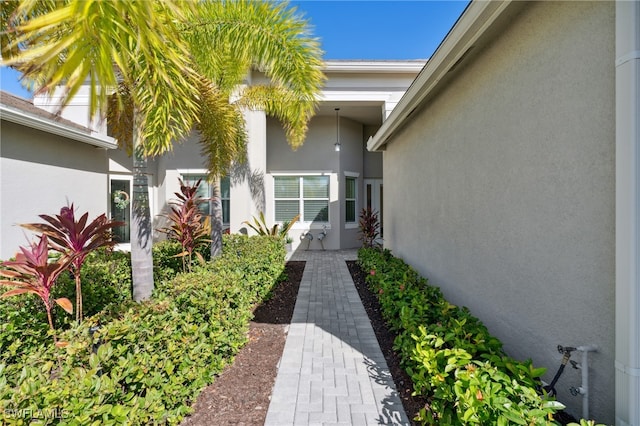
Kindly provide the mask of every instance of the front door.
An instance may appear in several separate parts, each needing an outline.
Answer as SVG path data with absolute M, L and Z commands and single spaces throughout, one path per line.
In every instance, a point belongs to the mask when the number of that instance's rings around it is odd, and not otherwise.
M 383 237 L 383 183 L 382 179 L 364 179 L 364 203 L 363 207 L 377 211 L 380 224 L 380 236 Z
M 110 197 L 111 201 L 110 205 L 111 219 L 118 221 L 124 222 L 123 226 L 113 228 L 113 236 L 115 241 L 119 244 L 130 244 L 131 208 L 131 180 L 127 179 L 111 179 Z

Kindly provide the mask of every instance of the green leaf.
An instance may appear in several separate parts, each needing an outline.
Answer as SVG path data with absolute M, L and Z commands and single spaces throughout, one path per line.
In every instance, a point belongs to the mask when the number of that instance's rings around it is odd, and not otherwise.
M 508 420 L 513 423 L 521 425 L 526 425 L 527 423 L 526 421 L 512 411 L 505 411 L 501 417 L 503 416 Z
M 474 415 L 475 414 L 475 410 L 472 408 L 468 408 L 463 415 L 462 419 L 464 423 L 469 423 L 471 419 Z
M 550 401 L 545 401 L 542 405 L 543 408 L 552 408 L 556 410 L 562 410 L 566 408 L 566 406 L 558 401 L 552 400 Z
M 125 407 L 121 405 L 115 405 L 111 410 L 111 414 L 115 416 L 116 417 L 124 417 L 128 414 L 128 409 Z
M 532 368 L 531 372 L 531 376 L 534 378 L 538 378 L 545 374 L 547 370 L 546 368 L 542 367 L 538 368 Z

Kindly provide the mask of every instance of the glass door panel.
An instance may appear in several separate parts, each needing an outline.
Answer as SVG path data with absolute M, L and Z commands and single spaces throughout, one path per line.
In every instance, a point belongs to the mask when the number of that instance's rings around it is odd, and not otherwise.
M 124 225 L 119 227 L 113 228 L 113 232 L 114 240 L 119 244 L 125 244 L 130 243 L 131 209 L 131 201 L 130 197 L 131 191 L 130 187 L 131 185 L 131 180 L 123 180 L 111 179 L 111 203 L 110 207 L 111 215 L 111 219 L 118 221 L 124 222 Z

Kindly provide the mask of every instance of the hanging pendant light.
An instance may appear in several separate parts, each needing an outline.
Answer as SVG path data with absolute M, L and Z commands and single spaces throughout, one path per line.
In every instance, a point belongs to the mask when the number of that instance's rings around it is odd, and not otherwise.
M 339 117 L 339 112 L 340 108 L 335 108 L 336 114 L 336 141 L 334 145 L 334 151 L 339 152 L 341 148 L 340 139 L 340 129 L 339 124 L 340 126 Z

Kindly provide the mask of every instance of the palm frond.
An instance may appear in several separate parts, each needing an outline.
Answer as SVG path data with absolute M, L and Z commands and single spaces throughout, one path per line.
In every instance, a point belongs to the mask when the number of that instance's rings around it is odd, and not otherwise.
M 310 35 L 308 23 L 286 2 L 266 2 L 253 0 L 219 2 L 215 1 L 199 2 L 192 18 L 186 26 L 185 35 L 196 58 L 212 52 L 232 52 L 235 58 L 246 62 L 250 59 L 251 65 L 263 72 L 271 79 L 311 99 L 315 96 L 325 79 L 322 69 L 322 53 L 318 40 Z M 199 62 L 199 71 L 214 81 L 225 68 L 223 63 L 210 70 Z
M 117 141 L 120 148 L 125 149 L 128 155 L 132 157 L 133 151 L 134 110 L 133 100 L 130 93 L 129 87 L 125 83 L 120 83 L 117 89 L 117 93 L 110 95 L 108 99 L 107 120 L 109 132 Z
M 302 98 L 294 91 L 281 86 L 261 85 L 256 85 L 245 88 L 236 103 L 240 106 L 255 109 L 262 109 L 269 115 L 273 116 L 280 120 L 285 130 L 286 137 L 289 144 L 295 150 L 303 144 L 308 128 L 308 122 L 315 112 L 316 106 L 316 102 Z
M 307 22 L 296 14 L 296 10 L 285 2 L 277 3 L 251 0 L 228 2 L 199 2 L 193 17 L 183 27 L 183 35 L 188 42 L 199 73 L 208 78 L 220 91 L 231 96 L 253 68 L 263 72 L 268 82 L 259 88 L 252 88 L 242 94 L 243 102 L 239 105 L 264 109 L 269 114 L 278 118 L 284 125 L 289 143 L 294 149 L 302 144 L 307 130 L 307 123 L 315 112 L 318 101 L 317 97 L 326 78 L 322 72 L 322 53 L 317 40 L 309 35 Z
M 3 29 L 3 65 L 11 65 L 23 73 L 25 79 L 35 81 L 37 86 L 36 93 L 53 94 L 58 86 L 65 88 L 61 91 L 61 107 L 65 107 L 87 80 L 91 81 L 89 97 L 91 116 L 104 110 L 109 95 L 117 85 L 119 76 L 125 79 L 136 79 L 136 87 L 144 86 L 152 88 L 151 98 L 157 100 L 159 90 L 169 87 L 176 98 L 185 95 L 193 102 L 197 95 L 197 88 L 191 79 L 178 77 L 191 74 L 185 59 L 189 57 L 187 48 L 180 38 L 176 24 L 192 6 L 189 2 L 170 0 L 155 2 L 120 0 L 105 1 L 95 0 L 68 0 L 61 2 L 52 2 L 51 7 L 44 7 L 34 1 L 22 2 L 2 24 L 8 27 Z M 147 99 L 134 92 L 135 102 Z M 164 67 L 157 67 L 160 52 Z
M 207 169 L 211 178 L 223 175 L 233 163 L 245 162 L 247 138 L 244 119 L 238 106 L 230 103 L 228 97 L 210 82 L 205 79 L 200 79 L 201 86 L 200 97 L 201 101 L 200 112 L 200 118 L 196 128 L 200 134 L 200 142 L 202 153 L 206 160 Z

